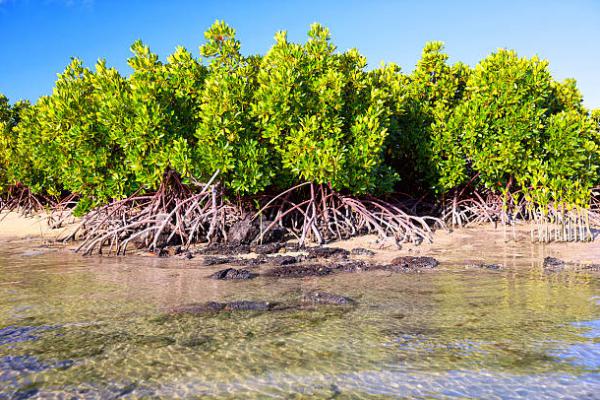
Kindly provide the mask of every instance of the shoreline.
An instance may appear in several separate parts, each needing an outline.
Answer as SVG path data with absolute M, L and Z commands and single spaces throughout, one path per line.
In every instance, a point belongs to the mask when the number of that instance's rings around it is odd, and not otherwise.
M 397 256 L 423 256 L 434 255 L 442 260 L 448 257 L 453 259 L 462 258 L 466 261 L 481 262 L 493 262 L 489 258 L 496 258 L 493 252 L 485 254 L 478 250 L 482 246 L 499 249 L 513 246 L 529 247 L 542 255 L 565 259 L 572 263 L 589 264 L 600 264 L 600 235 L 591 242 L 566 242 L 532 243 L 530 239 L 530 223 L 519 223 L 512 226 L 502 226 L 494 227 L 491 223 L 450 230 L 437 229 L 433 234 L 433 243 L 424 242 L 418 245 L 411 243 L 403 243 L 399 249 L 392 240 L 384 241 L 371 234 L 328 243 L 323 247 L 334 247 L 350 251 L 357 248 L 367 249 L 375 253 L 369 258 L 374 262 L 388 262 Z M 46 215 L 25 216 L 17 212 L 0 212 L 0 242 L 10 242 L 30 240 L 36 242 L 52 241 L 67 235 L 78 224 L 72 223 L 57 229 L 50 229 Z M 130 257 L 150 257 L 163 258 L 147 251 L 133 249 L 125 256 Z M 191 264 L 199 263 L 203 257 L 195 257 L 184 262 Z M 204 244 L 192 245 L 191 250 L 197 252 L 205 246 Z M 72 243 L 60 245 L 68 249 L 74 247 Z M 257 256 L 252 252 L 246 252 L 240 256 Z M 163 259 L 167 260 L 174 258 L 170 256 Z

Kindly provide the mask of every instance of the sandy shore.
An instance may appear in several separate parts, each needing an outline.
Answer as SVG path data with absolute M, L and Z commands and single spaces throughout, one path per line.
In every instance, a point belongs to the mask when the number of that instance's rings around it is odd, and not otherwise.
M 25 216 L 16 212 L 2 212 L 0 215 L 0 240 L 21 239 L 56 239 L 65 236 L 70 230 L 74 228 L 74 224 L 70 224 L 58 229 L 50 229 L 47 220 L 48 216 L 43 214 L 32 216 Z
M 398 247 L 392 240 L 382 241 L 374 235 L 366 235 L 328 244 L 328 246 L 344 248 L 348 250 L 356 248 L 366 248 L 375 252 L 375 256 L 370 260 L 378 262 L 387 262 L 400 255 L 432 255 L 441 259 L 465 263 L 482 261 L 508 263 L 513 254 L 524 251 L 536 254 L 536 258 L 551 256 L 582 264 L 600 263 L 600 235 L 592 242 L 572 242 L 530 243 L 530 226 L 524 223 L 509 227 L 504 226 L 496 228 L 490 225 L 482 225 L 452 230 L 437 230 L 433 235 L 433 242 L 418 245 L 406 243 Z M 16 212 L 0 213 L 0 241 L 25 239 L 52 240 L 67 236 L 77 226 L 74 222 L 59 229 L 49 229 L 46 215 L 42 215 L 26 217 Z M 133 251 L 129 254 L 148 254 L 143 251 Z

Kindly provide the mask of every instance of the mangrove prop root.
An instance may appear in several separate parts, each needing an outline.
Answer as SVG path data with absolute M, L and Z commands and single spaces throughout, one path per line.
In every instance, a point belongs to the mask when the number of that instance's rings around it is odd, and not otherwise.
M 215 173 L 208 183 L 199 186 L 199 191 L 194 192 L 187 186 L 181 183 L 179 176 L 173 172 L 167 172 L 162 184 L 154 194 L 146 195 L 136 195 L 93 210 L 84 217 L 78 227 L 66 240 L 78 238 L 81 242 L 77 250 L 85 255 L 102 252 L 106 249 L 108 253 L 125 254 L 129 245 L 154 251 L 168 244 L 177 243 L 188 247 L 192 242 L 210 241 L 227 233 L 225 227 L 231 224 L 240 217 L 235 207 L 224 203 L 222 193 L 217 185 L 213 183 L 218 173 Z
M 598 235 L 600 224 L 600 202 L 597 197 L 593 197 L 588 208 L 569 208 L 564 205 L 553 203 L 543 206 L 529 202 L 522 198 L 518 201 L 510 194 L 503 196 L 492 193 L 479 194 L 475 192 L 464 198 L 454 197 L 443 206 L 442 218 L 449 226 L 460 227 L 488 222 L 496 224 L 511 225 L 517 220 L 530 222 L 530 236 L 532 241 L 537 242 L 568 241 L 591 241 Z
M 0 212 L 18 212 L 25 216 L 31 216 L 42 212 L 47 209 L 53 209 L 57 203 L 55 199 L 49 196 L 33 194 L 29 188 L 20 184 L 16 184 L 9 187 L 4 195 L 0 199 Z
M 431 241 L 432 229 L 436 226 L 443 226 L 442 220 L 431 217 L 421 217 L 410 215 L 398 204 L 394 204 L 371 197 L 360 198 L 342 194 L 333 190 L 328 185 L 304 183 L 289 189 L 274 197 L 259 210 L 254 218 L 266 216 L 271 222 L 261 233 L 260 239 L 270 230 L 279 225 L 288 229 L 296 238 L 301 246 L 308 242 L 322 244 L 332 240 L 340 240 L 361 234 L 374 233 L 381 238 L 393 237 L 397 243 Z

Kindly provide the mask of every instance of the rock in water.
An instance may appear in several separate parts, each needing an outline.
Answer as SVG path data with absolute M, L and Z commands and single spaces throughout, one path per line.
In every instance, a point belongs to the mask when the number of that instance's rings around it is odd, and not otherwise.
M 262 301 L 233 301 L 235 302 L 226 303 L 224 309 L 226 311 L 267 311 L 271 309 L 275 304 L 275 303 L 266 302 Z
M 476 264 L 472 264 L 471 267 L 484 269 L 493 270 L 499 270 L 503 268 L 504 267 L 500 264 L 490 264 L 482 263 L 478 263 Z
M 437 267 L 439 263 L 436 259 L 432 257 L 422 256 L 418 257 L 412 256 L 402 256 L 394 259 L 384 268 L 397 272 L 419 271 L 426 269 L 432 269 Z
M 302 300 L 303 303 L 321 304 L 336 305 L 353 305 L 357 303 L 353 299 L 343 296 L 335 294 L 319 291 L 312 291 L 304 294 L 303 293 Z
M 224 280 L 246 280 L 254 278 L 256 275 L 245 269 L 241 269 L 227 268 L 228 269 L 221 270 L 215 273 L 210 276 L 211 279 Z
M 249 301 L 243 300 L 241 301 L 236 301 L 225 303 L 214 302 L 200 303 L 195 303 L 173 307 L 168 310 L 169 314 L 211 314 L 226 311 L 268 311 L 278 304 L 262 301 Z
M 283 266 L 272 269 L 265 274 L 268 276 L 283 278 L 298 278 L 314 276 L 324 276 L 330 274 L 332 271 L 332 269 L 324 265 L 318 264 L 311 264 L 309 265 L 291 265 Z
M 554 272 L 560 271 L 560 270 L 564 269 L 566 263 L 564 261 L 557 258 L 551 257 L 545 257 L 543 263 L 543 267 L 545 271 Z

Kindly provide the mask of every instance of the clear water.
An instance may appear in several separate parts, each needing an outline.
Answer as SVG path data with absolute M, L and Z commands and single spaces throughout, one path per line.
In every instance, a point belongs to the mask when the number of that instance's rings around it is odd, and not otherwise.
M 0 399 L 147 398 L 237 399 L 242 398 L 323 399 L 454 398 L 509 399 L 600 399 L 600 274 L 570 271 L 546 275 L 540 265 L 544 250 L 525 242 L 500 245 L 483 240 L 433 254 L 443 262 L 438 271 L 419 274 L 397 274 L 379 271 L 314 278 L 278 280 L 260 277 L 251 281 L 223 282 L 205 279 L 218 268 L 199 267 L 194 262 L 137 257 L 117 258 L 89 258 L 17 242 L 0 243 Z M 245 312 L 198 316 L 188 315 L 169 316 L 163 311 L 172 306 L 194 302 L 244 300 L 296 301 L 303 290 L 319 289 L 355 298 L 360 304 L 354 308 L 332 306 L 261 313 Z M 501 272 L 465 268 L 463 258 L 472 256 L 505 264 Z

